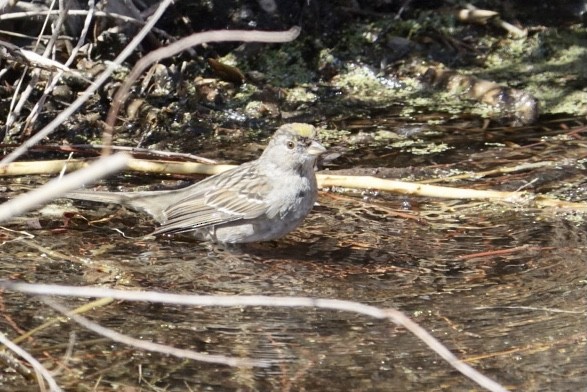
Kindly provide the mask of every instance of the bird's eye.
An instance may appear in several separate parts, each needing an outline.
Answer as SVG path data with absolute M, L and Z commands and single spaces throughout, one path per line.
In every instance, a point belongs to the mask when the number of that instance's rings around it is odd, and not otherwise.
M 287 144 L 287 148 L 290 149 L 294 149 L 295 145 L 296 144 L 292 141 L 288 141 Z

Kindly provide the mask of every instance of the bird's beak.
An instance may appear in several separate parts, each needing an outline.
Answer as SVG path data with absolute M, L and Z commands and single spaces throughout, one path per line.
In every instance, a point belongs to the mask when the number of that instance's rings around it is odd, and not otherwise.
M 312 141 L 312 142 L 308 148 L 308 150 L 307 150 L 309 154 L 314 156 L 318 156 L 325 152 L 326 148 L 316 141 Z

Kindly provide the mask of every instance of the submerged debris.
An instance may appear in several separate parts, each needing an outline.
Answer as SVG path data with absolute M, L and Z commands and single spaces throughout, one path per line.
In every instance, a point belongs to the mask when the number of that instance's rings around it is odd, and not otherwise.
M 448 92 L 464 98 L 473 99 L 491 105 L 495 110 L 495 115 L 508 122 L 512 125 L 526 125 L 534 123 L 537 119 L 539 114 L 539 109 L 537 100 L 530 94 L 524 91 L 500 85 L 495 82 L 482 79 L 437 67 L 429 67 L 423 73 L 422 79 L 433 88 L 444 89 Z

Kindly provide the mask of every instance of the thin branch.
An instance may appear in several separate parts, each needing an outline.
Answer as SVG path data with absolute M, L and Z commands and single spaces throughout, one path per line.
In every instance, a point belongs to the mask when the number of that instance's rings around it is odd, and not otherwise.
M 521 306 L 479 306 L 472 309 L 475 310 L 492 310 L 501 309 L 522 310 L 526 310 L 540 312 L 556 313 L 577 314 L 585 314 L 585 310 L 570 310 L 550 308 L 541 307 Z
M 106 70 L 101 73 L 95 81 L 93 85 L 91 85 L 66 109 L 61 112 L 56 118 L 26 141 L 20 146 L 5 157 L 0 163 L 3 164 L 11 162 L 27 151 L 29 147 L 35 145 L 46 137 L 78 110 L 81 105 L 89 99 L 92 95 L 111 75 L 134 50 L 151 30 L 154 25 L 160 18 L 173 0 L 162 0 L 154 14 L 126 47 L 116 58 L 114 61 L 108 63 Z
M 452 199 L 465 199 L 485 200 L 493 202 L 501 202 L 529 207 L 546 207 L 570 209 L 577 211 L 587 212 L 587 203 L 566 201 L 543 195 L 519 191 L 512 192 L 508 191 L 482 190 L 466 188 L 440 186 L 386 179 L 369 176 L 348 176 L 324 174 L 318 173 L 317 178 L 319 188 L 338 187 L 357 189 L 375 189 L 403 195 Z M 210 165 L 193 162 L 179 162 L 147 160 L 131 158 L 128 163 L 127 169 L 133 171 L 162 174 L 193 174 L 214 175 L 235 167 L 235 165 Z M 0 177 L 37 174 L 54 174 L 59 172 L 66 163 L 68 171 L 88 166 L 91 161 L 85 160 L 54 160 L 52 161 L 28 162 L 15 162 L 8 165 L 0 165 Z
M 38 117 L 45 102 L 49 95 L 54 89 L 64 72 L 72 72 L 68 67 L 72 64 L 84 42 L 88 31 L 89 31 L 90 24 L 95 6 L 94 0 L 88 0 L 89 11 L 84 21 L 84 24 L 80 35 L 76 45 L 73 49 L 67 61 L 63 64 L 63 68 L 53 76 L 47 85 L 43 93 L 29 114 L 25 122 L 25 129 L 31 127 Z M 77 72 L 73 71 L 74 75 L 81 75 Z M 86 80 L 88 79 L 82 78 Z
M 27 331 L 16 337 L 12 339 L 12 343 L 18 344 L 24 341 L 32 336 L 53 326 L 65 321 L 64 317 L 57 317 L 49 319 L 42 324 L 32 329 Z M 105 297 L 90 302 L 78 307 L 69 313 L 78 314 L 85 313 L 110 304 L 113 302 L 113 299 L 109 297 Z
M 44 16 L 51 15 L 49 16 L 58 15 L 60 11 L 42 10 L 36 11 L 14 12 L 2 14 L 0 16 L 0 21 L 3 20 L 24 19 L 32 17 Z M 144 25 L 145 22 L 132 17 L 110 12 L 100 11 L 95 11 L 94 14 L 97 17 L 104 17 L 118 19 L 123 22 L 132 23 L 139 25 Z M 70 16 L 86 16 L 92 12 L 89 10 L 68 10 L 67 15 Z
M 211 165 L 194 162 L 157 161 L 140 159 L 130 158 L 128 162 L 127 170 L 146 173 L 169 174 L 198 174 L 211 175 L 216 174 L 234 167 L 234 165 Z M 90 166 L 96 159 L 82 160 L 73 159 L 71 160 L 57 160 L 22 162 L 15 162 L 5 165 L 0 165 L 0 177 L 7 176 L 15 176 L 39 174 L 58 174 L 65 166 L 68 171 L 78 170 Z
M 526 206 L 566 208 L 581 211 L 587 211 L 587 203 L 574 202 L 570 202 L 528 192 L 513 192 L 489 190 L 479 190 L 467 188 L 462 188 L 438 186 L 384 179 L 368 176 L 349 176 L 317 174 L 319 187 L 331 187 L 329 186 L 363 189 L 376 189 L 405 195 L 454 199 L 477 199 L 518 204 Z
M 32 356 L 27 352 L 19 346 L 10 341 L 1 331 L 0 334 L 0 342 L 30 364 L 38 374 L 40 374 L 46 381 L 50 388 L 54 392 L 58 392 L 63 391 L 58 385 L 55 380 L 46 368 Z
M 108 159 L 102 158 L 87 168 L 77 171 L 62 178 L 57 178 L 34 190 L 0 205 L 0 221 L 6 220 L 12 217 L 20 215 L 66 193 L 79 188 L 86 184 L 93 182 L 115 172 L 119 171 L 125 168 L 130 157 L 124 153 L 119 153 L 112 156 Z
M 161 60 L 175 55 L 189 48 L 206 43 L 215 42 L 237 41 L 242 42 L 260 42 L 275 43 L 290 42 L 297 38 L 300 33 L 300 29 L 297 25 L 286 31 L 278 31 L 272 32 L 252 30 L 221 30 L 196 33 L 172 43 L 164 47 L 155 50 L 149 53 L 139 60 L 125 79 L 124 83 L 117 91 L 115 95 L 109 112 L 106 121 L 106 128 L 103 137 L 103 143 L 105 147 L 102 154 L 109 154 L 112 141 L 114 125 L 121 106 L 128 94 L 132 85 L 142 73 L 146 69 L 152 64 Z
M 26 51 L 21 53 L 29 52 L 27 58 L 29 61 L 42 62 L 44 57 L 48 61 L 49 57 L 59 36 L 59 33 L 65 21 L 68 3 L 66 5 L 63 0 L 59 0 L 59 12 L 58 17 L 54 24 L 52 24 L 52 33 L 50 38 L 46 45 L 42 55 L 37 55 L 34 50 L 32 52 Z M 5 127 L 7 132 L 19 116 L 21 111 L 38 82 L 40 70 L 36 68 L 31 72 L 31 78 L 27 86 L 22 93 L 18 101 L 14 107 L 14 110 L 10 112 L 7 118 Z M 34 49 L 40 44 L 41 38 L 39 35 Z M 48 24 L 49 18 L 48 15 L 43 23 Z M 40 32 L 40 35 L 45 29 L 44 25 Z M 23 75 L 27 72 L 28 67 L 24 70 Z M 51 8 L 53 7 L 55 0 L 51 3 Z
M 504 167 L 483 171 L 466 173 L 450 176 L 439 178 L 435 178 L 417 181 L 422 184 L 428 184 L 442 182 L 447 182 L 466 179 L 477 179 L 489 176 L 503 174 L 513 173 L 547 167 L 557 167 L 574 164 L 576 160 L 572 159 L 565 159 L 563 160 L 532 162 L 528 162 L 513 166 Z
M 342 300 L 302 297 L 241 296 L 235 295 L 220 296 L 204 295 L 189 295 L 173 294 L 151 291 L 127 291 L 105 288 L 21 283 L 13 281 L 0 280 L 0 288 L 38 295 L 51 295 L 81 297 L 111 297 L 119 300 L 197 306 L 235 307 L 242 306 L 288 307 L 318 308 L 336 310 L 361 314 L 380 319 L 386 319 L 404 327 L 420 339 L 429 347 L 444 359 L 454 368 L 482 387 L 494 392 L 506 392 L 505 388 L 498 383 L 483 375 L 470 366 L 462 362 L 443 345 L 426 331 L 400 312 L 394 309 L 383 309 L 355 302 Z
M 148 351 L 156 352 L 181 358 L 185 358 L 208 363 L 215 363 L 235 367 L 266 367 L 271 364 L 266 361 L 262 361 L 244 358 L 238 358 L 219 355 L 200 353 L 190 350 L 184 349 L 180 349 L 166 345 L 152 342 L 140 339 L 133 338 L 97 324 L 84 317 L 77 314 L 57 303 L 48 299 L 43 299 L 46 304 L 62 313 L 84 327 L 100 335 L 117 342 Z

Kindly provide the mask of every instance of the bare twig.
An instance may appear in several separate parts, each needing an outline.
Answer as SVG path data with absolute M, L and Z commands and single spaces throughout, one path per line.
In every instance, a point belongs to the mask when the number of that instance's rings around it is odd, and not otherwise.
M 555 313 L 578 314 L 585 314 L 585 310 L 571 310 L 551 308 L 540 307 L 524 306 L 479 306 L 472 309 L 475 310 L 490 310 L 501 309 L 522 310 L 526 310 L 540 312 Z
M 181 162 L 165 161 L 147 160 L 130 158 L 128 162 L 127 170 L 147 173 L 170 174 L 198 174 L 211 175 L 216 174 L 234 167 L 234 165 L 211 165 L 194 162 Z M 38 174 L 58 174 L 65 166 L 68 171 L 78 170 L 87 167 L 92 164 L 95 160 L 81 160 L 74 159 L 70 160 L 58 160 L 23 162 L 15 162 L 5 165 L 0 165 L 0 177 L 5 176 L 14 176 Z
M 37 62 L 40 62 L 43 57 L 47 59 L 52 51 L 56 42 L 66 17 L 67 8 L 69 3 L 65 4 L 64 0 L 59 0 L 59 16 L 53 25 L 52 23 L 52 34 L 44 49 L 42 56 L 35 55 L 34 51 L 28 54 Z M 31 74 L 31 78 L 27 86 L 22 93 L 14 108 L 9 114 L 5 125 L 7 132 L 20 114 L 21 111 L 37 83 L 40 73 L 40 69 L 34 69 Z M 38 45 L 40 41 L 40 36 L 35 44 Z M 27 72 L 29 68 L 25 68 L 23 74 Z M 48 23 L 49 18 L 47 17 L 44 23 Z M 44 27 L 41 31 L 44 31 Z
M 5 41 L 0 41 L 0 48 L 5 52 L 1 55 L 11 61 L 19 62 L 31 67 L 39 68 L 51 71 L 60 71 L 59 75 L 66 73 L 76 77 L 81 80 L 91 83 L 91 81 L 86 78 L 80 73 L 67 67 L 70 63 L 69 61 L 67 64 L 63 64 L 55 60 L 53 60 L 38 54 L 32 51 L 24 49 Z
M 157 157 L 164 159 L 183 160 L 198 162 L 213 165 L 218 164 L 218 161 L 193 154 L 187 153 L 174 152 L 165 150 L 158 150 L 147 148 L 128 146 L 111 146 L 112 150 L 117 151 L 126 151 L 133 155 Z M 92 150 L 100 150 L 105 147 L 100 144 L 44 144 L 31 147 L 31 151 L 41 152 L 54 151 L 79 153 L 89 155 L 88 152 Z M 2 143 L 0 148 L 12 149 L 18 147 L 18 144 L 10 143 Z M 3 165 L 6 170 L 14 164 Z M 32 162 L 24 162 L 27 163 L 34 163 Z
M 0 333 L 0 342 L 26 361 L 33 367 L 35 371 L 43 377 L 49 386 L 52 392 L 57 392 L 62 391 L 58 385 L 55 380 L 46 368 L 32 356 L 27 352 L 19 346 L 10 341 L 1 331 Z
M 224 30 L 196 33 L 172 43 L 167 46 L 154 50 L 139 60 L 126 78 L 123 85 L 118 89 L 115 95 L 109 112 L 106 121 L 106 127 L 103 137 L 103 143 L 105 147 L 102 154 L 109 154 L 112 141 L 114 125 L 121 106 L 128 94 L 132 85 L 142 73 L 146 69 L 152 64 L 163 59 L 173 56 L 187 49 L 204 43 L 215 42 L 237 41 L 242 42 L 267 42 L 271 43 L 288 42 L 294 40 L 300 34 L 300 28 L 295 26 L 286 31 L 269 32 L 252 30 Z
M 42 96 L 38 100 L 25 121 L 25 129 L 31 127 L 38 117 L 45 102 L 49 95 L 54 89 L 62 75 L 65 71 L 62 69 L 54 75 L 52 77 L 45 89 Z M 85 41 L 85 38 L 89 29 L 95 5 L 94 0 L 88 1 L 89 11 L 85 19 L 83 28 L 77 43 L 73 49 L 69 57 L 63 66 L 64 69 L 70 72 L 69 66 L 72 64 L 76 57 L 79 50 Z M 73 74 L 79 75 L 78 71 Z M 88 79 L 82 78 L 86 80 Z
M 162 0 L 154 14 L 121 53 L 117 56 L 115 60 L 109 63 L 105 71 L 102 72 L 94 82 L 94 84 L 89 86 L 68 108 L 64 110 L 46 126 L 35 134 L 20 146 L 5 157 L 0 163 L 8 163 L 13 161 L 25 152 L 29 147 L 38 143 L 57 128 L 62 123 L 70 117 L 84 102 L 88 100 L 91 96 L 111 75 L 130 54 L 134 51 L 136 47 L 150 31 L 154 25 L 160 18 L 173 0 Z
M 26 194 L 11 200 L 0 205 L 0 221 L 3 221 L 37 207 L 68 192 L 81 187 L 85 184 L 93 182 L 117 171 L 124 169 L 128 163 L 129 157 L 126 153 L 119 153 L 114 155 L 109 159 L 102 158 L 89 167 L 75 172 L 62 178 L 57 178 L 38 188 Z
M 406 195 L 436 197 L 454 199 L 478 199 L 518 204 L 526 206 L 551 207 L 567 208 L 582 211 L 587 211 L 587 203 L 578 203 L 561 200 L 542 195 L 538 195 L 528 192 L 513 192 L 450 187 L 437 186 L 384 179 L 368 176 L 349 176 L 318 174 L 318 182 L 320 187 L 327 187 L 334 186 L 350 188 L 367 189 L 377 189 Z
M 44 10 L 39 10 L 37 11 L 13 12 L 1 14 L 0 17 L 0 21 L 3 20 L 24 19 L 32 17 L 58 15 L 60 11 Z M 144 25 L 145 22 L 132 17 L 110 12 L 100 11 L 95 11 L 94 14 L 97 17 L 105 17 L 118 19 L 124 22 L 133 23 L 139 25 Z M 87 16 L 93 12 L 90 10 L 67 10 L 67 16 Z
M 428 184 L 442 182 L 447 182 L 465 179 L 476 179 L 493 175 L 499 174 L 516 173 L 514 172 L 526 171 L 539 168 L 561 166 L 571 164 L 575 161 L 572 159 L 565 159 L 565 160 L 533 162 L 528 162 L 509 167 L 500 167 L 495 169 L 477 172 L 466 173 L 439 178 L 435 178 L 418 181 L 418 183 L 424 184 Z
M 111 146 L 112 150 L 117 151 L 126 151 L 132 154 L 139 154 L 167 158 L 184 159 L 198 162 L 210 165 L 214 165 L 218 163 L 216 160 L 188 153 L 183 153 L 160 150 L 156 150 L 148 148 L 125 146 Z M 103 149 L 105 145 L 97 144 L 72 144 L 70 145 L 59 145 L 53 147 L 56 149 L 65 148 L 78 149 Z M 43 148 L 52 148 L 48 145 L 43 145 Z
M 570 209 L 587 212 L 587 203 L 581 202 L 571 202 L 529 192 L 515 191 L 516 192 L 488 190 L 479 190 L 467 188 L 438 186 L 426 184 L 385 179 L 368 176 L 348 176 L 317 173 L 318 187 L 339 187 L 357 189 L 373 189 L 411 196 L 444 198 L 451 199 L 472 199 L 513 204 L 530 207 L 549 207 Z M 210 165 L 192 162 L 178 162 L 146 160 L 130 158 L 126 169 L 134 171 L 162 174 L 193 174 L 214 175 L 235 167 L 235 165 Z M 52 161 L 28 162 L 16 162 L 8 165 L 0 166 L 0 176 L 9 176 L 39 174 L 51 174 L 58 173 L 66 164 L 68 170 L 73 170 L 88 166 L 91 161 L 85 160 L 56 160 Z M 528 164 L 527 166 L 521 165 L 518 169 L 512 167 L 512 171 L 537 167 L 541 165 Z M 504 173 L 510 172 L 504 169 Z
M 230 295 L 224 296 L 171 294 L 152 291 L 127 291 L 104 288 L 37 284 L 30 284 L 4 280 L 0 280 L 0 287 L 11 290 L 38 295 L 50 295 L 84 297 L 111 297 L 119 300 L 197 306 L 233 307 L 244 306 L 318 308 L 336 310 L 361 314 L 380 319 L 386 319 L 404 327 L 416 336 L 451 365 L 455 369 L 484 388 L 496 392 L 506 392 L 505 388 L 498 383 L 481 374 L 471 367 L 461 361 L 437 340 L 421 327 L 400 312 L 394 309 L 383 309 L 372 306 L 346 300 L 299 297 L 244 296 Z
M 63 306 L 55 302 L 48 299 L 43 299 L 46 304 L 62 313 L 84 327 L 100 335 L 117 342 L 148 351 L 157 352 L 181 358 L 185 358 L 208 363 L 215 363 L 235 367 L 266 367 L 271 364 L 266 361 L 262 361 L 244 358 L 238 358 L 219 355 L 199 353 L 192 350 L 181 349 L 140 339 L 136 339 L 99 325 L 82 316 L 72 312 Z
M 523 30 L 509 23 L 502 20 L 497 12 L 486 10 L 482 10 L 477 8 L 471 4 L 466 4 L 466 8 L 458 13 L 459 20 L 470 23 L 478 23 L 483 24 L 491 20 L 495 25 L 504 29 L 515 38 L 525 38 L 528 33 L 526 29 Z
M 42 324 L 12 339 L 13 343 L 17 344 L 24 341 L 34 335 L 51 327 L 60 324 L 58 323 L 64 322 L 64 317 L 55 317 L 57 318 L 52 318 L 46 321 Z M 109 297 L 105 297 L 90 302 L 78 307 L 69 313 L 79 314 L 94 310 L 101 307 L 111 304 L 113 301 L 113 299 Z
M 81 10 L 68 10 L 67 15 L 70 16 L 86 16 L 92 12 L 94 17 L 101 18 L 107 18 L 116 19 L 122 22 L 134 24 L 138 26 L 144 26 L 146 22 L 144 20 L 140 20 L 130 16 L 118 14 L 113 12 L 99 11 L 88 9 L 90 10 Z M 27 18 L 47 15 L 51 16 L 59 14 L 59 11 L 45 10 L 37 10 L 33 11 L 13 12 L 0 14 L 0 20 L 26 19 Z M 163 30 L 153 26 L 152 31 L 168 39 L 175 39 Z M 14 32 L 5 32 L 5 34 L 14 34 Z M 22 5 L 25 2 L 21 2 Z

